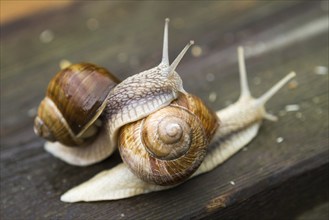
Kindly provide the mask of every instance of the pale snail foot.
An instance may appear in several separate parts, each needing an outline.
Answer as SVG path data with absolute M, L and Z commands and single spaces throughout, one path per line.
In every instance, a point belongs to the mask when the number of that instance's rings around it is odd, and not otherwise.
M 159 191 L 173 187 L 174 186 L 161 186 L 153 184 L 147 183 L 136 177 L 128 168 L 125 164 L 121 163 L 113 168 L 107 171 L 103 171 L 95 176 L 91 179 L 70 190 L 61 196 L 61 201 L 70 203 L 82 201 L 90 202 L 91 201 L 114 200 L 126 198 L 155 191 Z
M 88 146 L 80 147 L 68 147 L 58 142 L 45 142 L 45 150 L 52 154 L 54 156 L 64 161 L 69 164 L 79 166 L 87 166 L 101 161 L 105 159 L 111 155 L 114 151 L 116 149 L 115 146 L 110 144 L 109 138 L 107 134 L 107 129 L 102 129 L 101 133 L 98 136 L 95 141 Z
M 192 176 L 193 177 L 200 175 L 200 174 L 208 172 L 215 168 L 224 162 L 236 153 L 250 142 L 257 134 L 261 123 L 256 123 L 251 126 L 235 135 L 222 139 L 221 143 L 219 148 L 218 143 L 214 142 L 209 146 L 210 150 L 205 159 L 199 168 Z
M 251 96 L 248 84 L 243 54 L 243 50 L 240 46 L 238 49 L 240 73 L 240 78 L 241 92 L 240 97 L 237 102 L 222 110 L 216 112 L 221 121 L 221 126 L 217 131 L 209 147 L 209 150 L 202 164 L 194 174 L 190 178 L 212 170 L 235 154 L 253 139 L 257 134 L 262 120 L 267 119 L 275 121 L 276 117 L 267 113 L 264 106 L 268 100 L 282 88 L 289 80 L 295 76 L 294 72 L 289 74 L 277 83 L 259 98 L 256 99 Z M 102 172 L 91 179 L 72 189 L 65 193 L 60 199 L 64 202 L 94 201 L 105 200 L 116 200 L 135 196 L 151 192 L 163 190 L 177 186 L 160 186 L 144 182 L 132 174 L 127 167 L 123 163 L 110 170 Z
M 71 189 L 61 196 L 61 201 L 71 203 L 83 201 L 88 202 L 94 201 L 113 200 L 128 198 L 139 195 L 168 189 L 178 185 L 168 186 L 162 186 L 145 182 L 134 175 L 125 164 L 121 163 L 108 171 L 103 171 L 87 181 Z M 236 136 L 229 137 L 222 142 L 218 148 L 218 143 L 214 142 L 209 146 L 210 150 L 202 164 L 194 174 L 189 178 L 192 178 L 206 172 L 210 171 L 228 159 L 248 143 L 256 136 L 260 123 L 256 123 Z

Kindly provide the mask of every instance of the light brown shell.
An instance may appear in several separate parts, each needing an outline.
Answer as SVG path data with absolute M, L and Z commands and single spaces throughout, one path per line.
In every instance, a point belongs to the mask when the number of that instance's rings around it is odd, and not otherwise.
M 35 120 L 34 130 L 39 135 L 51 141 L 58 141 L 67 146 L 75 146 L 82 145 L 92 139 L 95 135 L 98 129 L 94 122 L 99 117 L 106 105 L 105 101 L 111 89 L 120 81 L 117 79 L 105 69 L 89 63 L 81 63 L 79 64 L 74 64 L 58 72 L 49 83 L 45 99 L 41 103 L 38 110 L 38 115 Z
M 170 185 L 179 183 L 187 179 L 200 165 L 206 155 L 207 147 L 214 133 L 219 125 L 219 121 L 216 115 L 209 109 L 204 104 L 200 99 L 192 95 L 180 93 L 178 99 L 174 101 L 168 106 L 161 109 L 138 121 L 126 125 L 121 128 L 118 145 L 121 156 L 123 160 L 134 174 L 145 181 L 161 185 Z

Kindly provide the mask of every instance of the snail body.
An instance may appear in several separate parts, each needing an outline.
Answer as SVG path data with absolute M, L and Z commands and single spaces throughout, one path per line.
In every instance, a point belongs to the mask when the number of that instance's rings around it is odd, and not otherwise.
M 240 73 L 241 95 L 236 103 L 220 111 L 213 111 L 206 107 L 201 100 L 185 91 L 181 79 L 175 70 L 180 61 L 193 42 L 190 42 L 170 65 L 168 55 L 168 19 L 166 19 L 163 47 L 162 61 L 158 66 L 127 78 L 110 89 L 106 96 L 105 105 L 102 114 L 102 127 L 95 139 L 86 146 L 71 148 L 59 142 L 52 143 L 48 141 L 45 146 L 46 150 L 63 160 L 71 164 L 84 166 L 98 162 L 108 157 L 117 146 L 124 163 L 120 164 L 108 171 L 103 171 L 88 181 L 66 192 L 60 199 L 65 202 L 92 201 L 121 199 L 145 193 L 167 189 L 180 184 L 190 178 L 209 171 L 216 167 L 238 151 L 256 136 L 260 125 L 263 119 L 276 120 L 276 117 L 266 112 L 264 105 L 279 89 L 296 74 L 292 73 L 289 74 L 275 85 L 261 97 L 256 99 L 251 96 L 248 86 L 242 48 L 238 49 Z

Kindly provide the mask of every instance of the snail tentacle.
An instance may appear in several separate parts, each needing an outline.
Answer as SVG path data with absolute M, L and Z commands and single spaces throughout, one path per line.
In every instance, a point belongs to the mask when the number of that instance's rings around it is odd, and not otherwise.
M 240 79 L 240 86 L 241 92 L 240 90 L 240 95 L 239 99 L 243 99 L 250 98 L 251 96 L 251 95 L 248 82 L 246 68 L 245 62 L 244 51 L 243 47 L 239 46 L 241 47 L 238 47 L 238 60 Z
M 178 55 L 170 66 L 168 72 L 169 75 L 173 74 L 175 71 L 175 70 L 182 59 L 188 50 L 194 43 L 195 42 L 191 40 L 182 50 L 179 55 Z
M 163 64 L 161 65 L 166 66 L 168 67 L 169 65 L 169 60 L 168 49 L 169 51 L 168 42 L 168 25 L 170 20 L 168 19 L 170 18 L 166 18 L 165 21 L 164 33 L 163 42 L 163 46 L 162 59 L 160 65 Z

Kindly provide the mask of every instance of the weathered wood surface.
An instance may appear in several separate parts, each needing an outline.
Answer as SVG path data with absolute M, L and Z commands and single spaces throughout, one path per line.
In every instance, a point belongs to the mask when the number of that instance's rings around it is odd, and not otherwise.
M 49 11 L 1 27 L 1 219 L 118 219 L 122 218 L 149 219 L 195 219 L 208 217 L 226 219 L 250 218 L 275 219 L 282 217 L 291 219 L 321 203 L 328 202 L 328 74 L 324 73 L 328 65 L 328 1 L 242 1 L 157 3 L 147 2 L 135 3 L 104 2 L 76 3 L 64 9 Z M 210 173 L 197 177 L 174 189 L 117 201 L 69 204 L 59 201 L 59 196 L 72 187 L 90 178 L 102 170 L 111 168 L 120 161 L 118 153 L 101 163 L 85 168 L 70 166 L 46 153 L 43 148 L 44 141 L 33 134 L 33 114 L 43 96 L 48 82 L 58 69 L 58 62 L 65 58 L 73 62 L 88 61 L 107 67 L 121 79 L 158 64 L 161 54 L 163 23 L 165 17 L 170 17 L 170 56 L 172 60 L 191 38 L 203 49 L 200 57 L 186 56 L 177 70 L 183 78 L 185 89 L 200 96 L 214 109 L 220 109 L 237 98 L 239 92 L 238 69 L 236 58 L 236 46 L 246 45 L 247 64 L 252 92 L 257 96 L 293 69 L 298 75 L 294 83 L 284 88 L 266 107 L 281 118 L 277 123 L 265 121 L 257 137 L 242 151 Z M 53 35 L 53 40 L 48 43 L 40 42 L 40 33 L 48 29 Z M 287 112 L 284 107 L 289 104 L 297 104 L 301 108 L 297 111 Z M 284 138 L 281 143 L 276 142 L 278 137 Z

